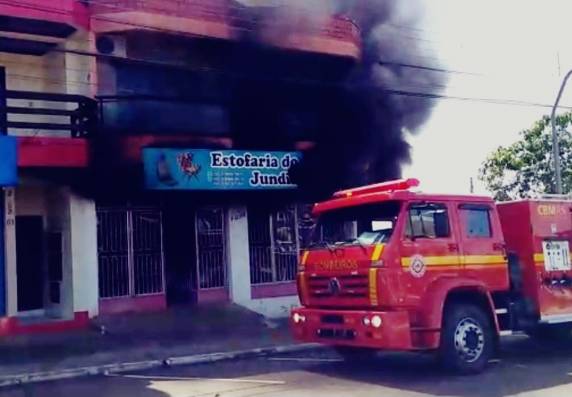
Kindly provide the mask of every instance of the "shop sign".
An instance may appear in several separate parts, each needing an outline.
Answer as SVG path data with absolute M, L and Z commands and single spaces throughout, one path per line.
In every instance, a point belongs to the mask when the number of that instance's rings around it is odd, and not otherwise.
M 257 190 L 293 189 L 297 186 L 292 183 L 288 174 L 288 170 L 301 159 L 301 152 L 272 152 L 225 150 L 144 148 L 143 155 L 146 187 L 155 190 Z
M 17 142 L 15 137 L 5 136 L 0 136 L 0 186 L 11 186 L 16 185 L 17 181 Z

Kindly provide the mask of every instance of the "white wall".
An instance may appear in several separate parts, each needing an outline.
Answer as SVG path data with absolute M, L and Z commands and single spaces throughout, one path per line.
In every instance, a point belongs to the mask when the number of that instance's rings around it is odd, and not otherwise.
M 285 296 L 285 297 L 254 299 L 250 301 L 246 307 L 269 318 L 284 318 L 289 316 L 291 309 L 301 305 L 297 296 Z
M 229 271 L 229 284 L 231 301 L 240 305 L 247 306 L 251 299 L 250 286 L 249 242 L 248 239 L 248 220 L 246 207 L 242 206 L 235 206 L 229 208 L 227 212 L 227 252 Z
M 73 299 L 75 312 L 85 311 L 89 312 L 90 317 L 96 316 L 98 312 L 98 271 L 97 248 L 97 222 L 95 201 L 87 199 L 71 194 L 70 199 L 71 227 L 71 254 L 73 266 Z
M 227 231 L 228 235 L 227 248 L 229 271 L 229 281 L 231 301 L 237 304 L 270 318 L 288 317 L 291 308 L 299 305 L 299 300 L 297 296 L 290 296 L 274 298 L 254 299 L 251 298 L 250 263 L 249 250 L 248 227 L 247 209 L 243 206 L 233 206 L 228 209 L 227 214 Z
M 16 211 L 15 210 L 15 188 L 7 188 L 4 190 L 5 200 L 5 237 L 5 271 L 6 293 L 6 312 L 7 316 L 13 316 L 17 314 L 17 291 L 16 262 L 16 245 L 15 222 Z
M 44 220 L 46 231 L 52 233 L 60 233 L 62 237 L 62 280 L 60 284 L 60 304 L 54 304 L 50 303 L 48 286 L 46 285 L 45 297 L 46 309 L 50 316 L 69 319 L 73 317 L 73 292 L 72 263 L 70 242 L 71 238 L 70 223 L 69 192 L 69 188 L 52 186 L 45 189 L 41 196 L 44 200 L 45 216 Z
M 96 76 L 96 59 L 93 57 L 70 53 L 58 52 L 49 52 L 42 56 L 4 53 L 0 53 L 0 65 L 6 69 L 6 87 L 10 90 L 20 90 L 37 92 L 91 96 L 96 94 L 97 81 Z M 65 40 L 45 37 L 44 39 L 58 43 L 61 48 L 80 51 L 93 51 L 94 39 L 92 33 L 78 31 Z M 59 109 L 76 110 L 77 104 L 70 103 L 61 103 L 32 100 L 24 100 L 8 99 L 9 105 L 14 106 L 34 108 L 46 107 L 52 109 Z M 31 136 L 69 137 L 69 131 L 51 131 L 39 129 L 9 129 L 10 135 Z M 28 122 L 63 123 L 67 120 L 60 116 L 20 115 L 11 114 L 9 120 Z

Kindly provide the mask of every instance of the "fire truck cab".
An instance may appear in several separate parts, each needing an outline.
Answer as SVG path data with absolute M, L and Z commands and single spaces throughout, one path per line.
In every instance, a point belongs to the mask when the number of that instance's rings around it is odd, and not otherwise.
M 301 307 L 292 311 L 291 324 L 294 335 L 298 340 L 332 345 L 347 357 L 359 357 L 378 350 L 436 351 L 447 368 L 465 373 L 482 371 L 494 353 L 500 335 L 523 332 L 539 337 L 569 336 L 572 331 L 572 269 L 569 249 L 572 238 L 572 202 L 560 199 L 527 200 L 497 204 L 490 197 L 426 194 L 412 191 L 420 183 L 414 179 L 407 179 L 338 192 L 329 200 L 315 205 L 314 211 L 317 221 L 310 248 L 302 252 L 297 280 Z

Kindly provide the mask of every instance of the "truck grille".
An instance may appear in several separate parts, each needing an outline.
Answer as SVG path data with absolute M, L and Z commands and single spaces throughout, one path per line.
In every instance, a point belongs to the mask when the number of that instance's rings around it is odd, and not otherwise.
M 345 275 L 336 277 L 326 276 L 310 276 L 308 280 L 309 290 L 310 296 L 314 298 L 329 298 L 334 297 L 357 298 L 367 298 L 369 292 L 368 275 Z

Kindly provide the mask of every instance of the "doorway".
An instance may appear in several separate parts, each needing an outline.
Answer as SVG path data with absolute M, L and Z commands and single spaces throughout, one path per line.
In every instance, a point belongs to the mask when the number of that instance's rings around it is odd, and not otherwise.
M 40 310 L 44 308 L 44 283 L 46 270 L 44 264 L 44 224 L 42 216 L 16 216 L 16 240 L 17 276 L 17 307 L 19 312 L 28 312 Z
M 195 211 L 187 203 L 172 199 L 164 207 L 164 224 L 165 264 L 167 301 L 168 305 L 183 305 L 195 303 L 197 298 L 194 289 L 196 261 L 194 217 Z

